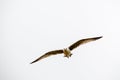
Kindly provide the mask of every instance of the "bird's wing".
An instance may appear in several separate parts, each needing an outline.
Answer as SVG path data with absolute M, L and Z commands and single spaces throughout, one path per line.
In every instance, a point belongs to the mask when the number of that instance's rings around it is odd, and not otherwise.
M 32 62 L 31 63 L 31 64 L 36 62 L 44 58 L 48 57 L 52 55 L 55 55 L 63 53 L 63 50 L 53 50 L 55 51 L 50 51 L 41 56 Z
M 98 37 L 96 37 L 84 39 L 82 39 L 76 42 L 70 46 L 69 47 L 70 50 L 72 50 L 82 44 L 88 43 L 89 42 L 94 41 L 98 39 L 102 38 L 102 36 Z

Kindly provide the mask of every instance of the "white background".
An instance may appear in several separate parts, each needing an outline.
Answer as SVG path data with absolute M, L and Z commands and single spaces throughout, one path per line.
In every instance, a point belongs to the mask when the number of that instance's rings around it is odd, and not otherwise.
M 0 0 L 0 80 L 120 80 L 120 35 L 120 1 L 118 0 Z M 99 36 L 103 36 L 103 38 L 94 42 L 89 43 L 81 46 L 73 51 L 71 52 L 73 53 L 72 57 L 68 59 L 63 57 L 63 55 L 58 55 L 47 58 L 31 65 L 29 63 L 48 51 L 56 49 L 61 49 L 67 47 L 73 43 L 80 39 L 91 37 L 97 37 Z

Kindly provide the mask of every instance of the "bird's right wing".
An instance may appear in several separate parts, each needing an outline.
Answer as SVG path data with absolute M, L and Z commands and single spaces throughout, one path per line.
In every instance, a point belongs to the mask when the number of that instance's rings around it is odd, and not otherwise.
M 62 54 L 63 52 L 63 50 L 53 50 L 55 51 L 50 51 L 41 56 L 32 62 L 30 64 L 34 63 L 44 58 L 48 57 L 52 55 Z

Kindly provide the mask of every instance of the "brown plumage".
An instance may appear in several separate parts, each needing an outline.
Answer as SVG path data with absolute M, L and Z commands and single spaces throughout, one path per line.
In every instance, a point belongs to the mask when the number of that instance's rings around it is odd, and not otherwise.
M 37 59 L 32 62 L 31 63 L 31 64 L 36 62 L 42 59 L 52 55 L 62 54 L 63 52 L 62 48 L 61 50 L 58 50 L 50 51 L 41 56 Z
M 82 39 L 76 42 L 70 46 L 69 47 L 70 50 L 72 50 L 76 48 L 80 45 L 93 41 L 97 40 L 103 37 L 101 35 L 100 37 L 96 37 L 92 38 Z
M 31 63 L 31 64 L 36 62 L 44 58 L 51 56 L 51 55 L 64 54 L 64 57 L 68 57 L 67 58 L 71 57 L 72 54 L 71 51 L 81 45 L 89 42 L 97 40 L 103 37 L 101 35 L 100 37 L 96 37 L 84 39 L 82 39 L 76 42 L 67 48 L 59 50 L 56 50 L 50 51 L 41 56 L 32 62 Z

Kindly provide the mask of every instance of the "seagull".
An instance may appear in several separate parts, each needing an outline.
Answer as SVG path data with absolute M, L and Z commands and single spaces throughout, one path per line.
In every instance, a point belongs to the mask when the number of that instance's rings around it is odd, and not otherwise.
M 71 51 L 81 45 L 89 42 L 97 40 L 103 37 L 101 35 L 100 37 L 96 37 L 83 39 L 79 40 L 73 44 L 71 45 L 67 48 L 56 50 L 50 51 L 41 56 L 29 64 L 31 64 L 41 60 L 42 59 L 46 58 L 52 55 L 63 54 L 65 55 L 63 56 L 68 58 L 72 56 L 72 55 Z

